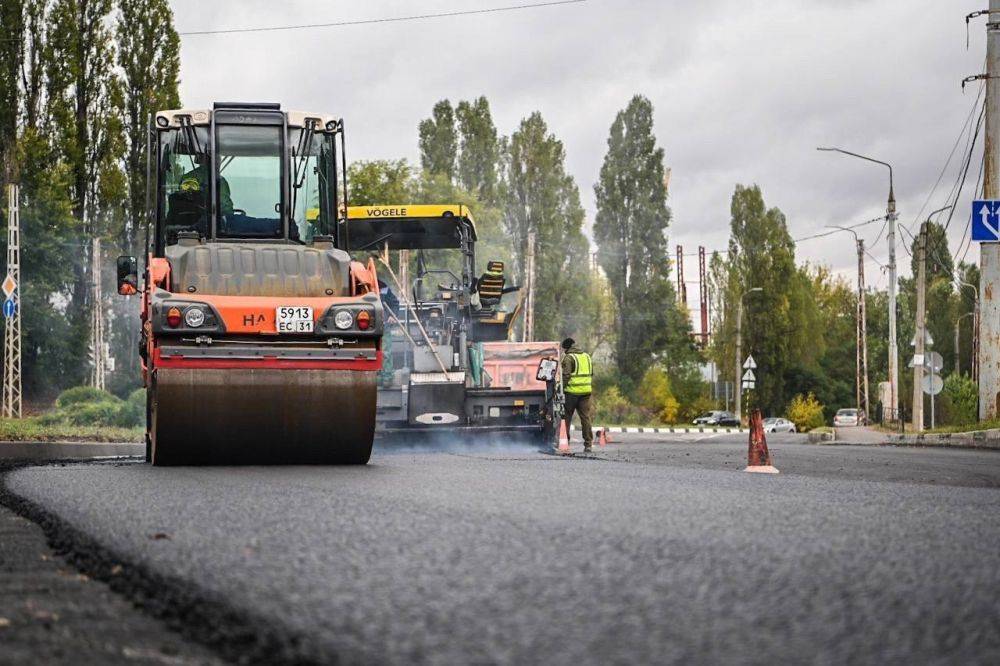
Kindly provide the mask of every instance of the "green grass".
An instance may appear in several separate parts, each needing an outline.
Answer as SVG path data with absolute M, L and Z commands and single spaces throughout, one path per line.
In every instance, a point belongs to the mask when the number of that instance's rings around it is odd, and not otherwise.
M 1000 428 L 1000 419 L 984 421 L 974 423 L 955 425 L 939 426 L 932 429 L 928 429 L 923 432 L 928 433 L 959 433 L 984 430 L 996 429 Z
M 78 441 L 101 442 L 143 442 L 144 428 L 105 427 L 101 426 L 79 426 L 64 424 L 42 425 L 36 417 L 26 417 L 22 419 L 0 418 L 0 441 Z

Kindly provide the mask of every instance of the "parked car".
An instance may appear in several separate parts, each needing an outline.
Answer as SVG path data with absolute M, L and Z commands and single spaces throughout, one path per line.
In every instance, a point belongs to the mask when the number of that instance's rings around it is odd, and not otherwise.
M 775 417 L 771 417 L 763 420 L 763 428 L 765 432 L 776 433 L 782 432 L 793 433 L 797 432 L 795 424 L 788 419 Z
M 693 420 L 693 425 L 736 426 L 740 424 L 732 412 L 725 411 L 713 410 L 702 415 Z
M 850 427 L 863 425 L 864 420 L 857 409 L 851 408 L 845 408 L 837 411 L 833 419 L 833 427 Z

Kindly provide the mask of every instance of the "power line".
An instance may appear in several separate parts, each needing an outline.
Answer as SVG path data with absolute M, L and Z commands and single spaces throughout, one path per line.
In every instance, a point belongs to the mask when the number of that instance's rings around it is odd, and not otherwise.
M 553 1 L 518 5 L 513 5 L 472 10 L 457 10 L 445 12 L 431 13 L 404 16 L 319 23 L 279 26 L 270 26 L 250 28 L 237 28 L 205 30 L 181 31 L 177 33 L 181 36 L 191 36 L 225 34 L 269 32 L 319 28 L 341 27 L 402 22 L 440 18 L 490 14 L 522 10 L 584 3 L 589 0 L 551 0 Z
M 910 226 L 918 224 L 924 211 L 932 198 L 936 190 L 943 178 L 962 139 L 969 131 L 971 122 L 979 106 L 985 87 L 985 82 L 981 82 L 976 97 L 959 134 L 956 138 L 947 158 L 945 163 L 942 167 L 936 180 L 923 204 L 919 210 Z

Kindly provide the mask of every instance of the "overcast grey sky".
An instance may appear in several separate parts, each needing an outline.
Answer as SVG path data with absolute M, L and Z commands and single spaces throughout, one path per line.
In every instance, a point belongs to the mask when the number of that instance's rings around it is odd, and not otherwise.
M 981 72 L 984 55 L 984 19 L 973 20 L 968 51 L 964 15 L 983 6 L 983 0 L 589 0 L 585 3 L 496 14 L 361 26 L 244 34 L 182 37 L 182 98 L 185 106 L 205 106 L 216 100 L 279 100 L 285 108 L 334 112 L 346 118 L 349 159 L 404 158 L 418 161 L 416 126 L 437 100 L 489 97 L 499 131 L 509 135 L 531 111 L 539 110 L 566 149 L 569 172 L 577 179 L 590 224 L 594 207 L 593 190 L 614 116 L 636 92 L 648 96 L 655 105 L 656 134 L 672 170 L 670 243 L 695 253 L 698 245 L 723 249 L 728 239 L 729 201 L 735 183 L 759 183 L 768 204 L 784 210 L 793 237 L 807 236 L 830 224 L 852 224 L 884 213 L 888 174 L 880 166 L 813 150 L 820 145 L 836 145 L 893 163 L 901 224 L 912 227 L 975 101 L 978 83 L 961 90 L 961 78 Z M 179 31 L 343 21 L 524 4 L 533 0 L 172 0 Z M 854 280 L 854 247 L 848 233 L 800 243 L 797 257 L 832 267 Z M 964 196 L 949 229 L 954 253 L 967 226 L 969 196 Z M 957 176 L 958 153 L 926 211 L 942 206 Z M 868 262 L 869 283 L 884 288 L 887 282 L 875 259 Z M 884 263 L 888 250 L 883 236 L 871 254 Z M 880 223 L 862 229 L 869 242 L 876 240 Z M 979 162 L 978 154 L 965 187 L 972 192 Z M 696 258 L 691 257 L 685 271 L 689 279 L 697 277 Z M 909 273 L 909 257 L 899 248 L 901 273 Z M 966 258 L 979 261 L 975 245 Z

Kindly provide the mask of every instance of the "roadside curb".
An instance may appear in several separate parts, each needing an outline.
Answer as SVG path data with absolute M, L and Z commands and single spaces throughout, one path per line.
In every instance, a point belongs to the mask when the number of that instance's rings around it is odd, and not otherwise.
M 85 459 L 106 457 L 145 456 L 145 445 L 141 443 L 68 442 L 12 441 L 0 441 L 0 459 L 5 460 L 44 461 Z
M 1000 450 L 1000 428 L 991 430 L 975 431 L 964 433 L 920 434 L 908 435 L 888 435 L 888 443 L 900 446 L 962 448 L 992 450 Z
M 722 433 L 726 434 L 737 433 L 745 433 L 749 430 L 745 428 L 674 428 L 668 427 L 664 428 L 642 427 L 613 427 L 593 426 L 593 430 L 604 430 L 609 433 L 630 434 L 644 433 L 647 434 L 676 434 L 699 433 Z M 570 428 L 571 432 L 580 430 L 574 424 Z

